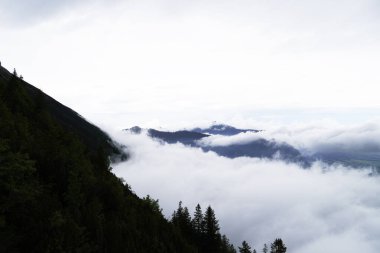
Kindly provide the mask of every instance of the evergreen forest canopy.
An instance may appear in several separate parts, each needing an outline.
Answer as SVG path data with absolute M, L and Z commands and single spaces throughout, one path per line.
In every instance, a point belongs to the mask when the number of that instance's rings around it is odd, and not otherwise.
M 192 218 L 188 209 L 180 204 L 169 221 L 164 217 L 157 201 L 148 196 L 142 199 L 137 196 L 126 183 L 112 173 L 110 165 L 110 156 L 116 160 L 127 159 L 120 146 L 112 141 L 106 134 L 73 111 L 24 81 L 16 72 L 12 74 L 0 66 L 0 252 L 161 252 L 228 253 L 237 251 L 226 236 L 221 234 L 219 225 L 214 210 L 209 206 L 203 213 L 200 204 L 196 207 Z M 262 252 L 285 252 L 286 248 L 281 239 L 276 239 L 269 248 L 265 244 Z M 244 241 L 238 252 L 256 252 Z

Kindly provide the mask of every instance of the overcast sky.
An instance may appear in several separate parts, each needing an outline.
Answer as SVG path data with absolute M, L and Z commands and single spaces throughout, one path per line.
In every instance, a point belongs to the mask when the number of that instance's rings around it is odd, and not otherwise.
M 279 1 L 239 0 L 235 1 L 135 0 L 56 1 L 38 0 L 0 0 L 0 59 L 4 66 L 11 70 L 15 67 L 26 80 L 76 110 L 91 121 L 120 128 L 138 124 L 146 126 L 159 126 L 185 125 L 190 122 L 229 121 L 233 121 L 237 118 L 277 116 L 286 114 L 291 118 L 304 116 L 317 118 L 330 117 L 351 118 L 355 120 L 373 117 L 380 104 L 377 87 L 380 83 L 378 68 L 380 61 L 380 3 L 375 0 L 325 0 L 315 1 L 295 0 Z

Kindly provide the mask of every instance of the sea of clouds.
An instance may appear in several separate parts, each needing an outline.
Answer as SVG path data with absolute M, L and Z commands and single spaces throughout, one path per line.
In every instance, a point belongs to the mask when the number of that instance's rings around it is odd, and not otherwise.
M 302 253 L 351 252 L 377 252 L 380 247 L 380 188 L 380 179 L 376 176 L 369 176 L 371 171 L 364 169 L 353 169 L 338 165 L 330 166 L 320 162 L 315 162 L 310 169 L 305 169 L 296 164 L 274 159 L 242 158 L 230 159 L 221 157 L 212 152 L 205 153 L 201 149 L 187 147 L 181 144 L 163 144 L 152 139 L 144 134 L 137 135 L 124 132 L 114 134 L 114 138 L 125 145 L 131 156 L 127 162 L 114 165 L 113 171 L 118 177 L 123 177 L 136 193 L 142 197 L 148 194 L 154 198 L 158 199 L 166 217 L 170 216 L 180 200 L 192 211 L 198 202 L 204 209 L 209 205 L 213 207 L 220 222 L 222 233 L 226 233 L 236 246 L 246 239 L 257 249 L 261 249 L 264 243 L 268 243 L 277 237 L 281 237 L 287 245 L 289 252 Z M 344 128 L 340 125 L 334 125 L 314 127 L 304 125 L 287 128 L 272 128 L 259 134 L 289 143 L 312 151 L 339 146 L 346 148 L 375 151 L 379 146 L 379 125 L 375 123 L 366 123 L 361 125 Z M 208 141 L 223 145 L 237 142 L 241 143 L 246 138 L 255 138 L 254 134 L 241 134 L 233 137 L 211 137 Z
M 376 153 L 380 152 L 380 124 L 378 121 L 366 122 L 359 124 L 354 124 L 349 126 L 330 121 L 316 124 L 301 124 L 297 123 L 286 127 L 277 125 L 269 126 L 262 131 L 258 132 L 246 132 L 231 136 L 220 136 L 216 135 L 201 139 L 200 144 L 206 146 L 227 146 L 235 144 L 246 144 L 259 139 L 274 140 L 278 142 L 285 142 L 304 152 L 311 154 L 322 152 L 335 152 L 335 151 Z

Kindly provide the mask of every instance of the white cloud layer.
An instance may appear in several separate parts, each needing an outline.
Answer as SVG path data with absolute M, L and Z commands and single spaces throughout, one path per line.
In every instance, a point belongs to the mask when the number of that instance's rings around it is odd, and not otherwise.
M 153 198 L 158 198 L 166 216 L 170 215 L 180 199 L 192 210 L 198 202 L 205 208 L 209 203 L 213 206 L 219 219 L 223 231 L 233 240 L 234 244 L 240 244 L 243 239 L 253 244 L 256 249 L 261 249 L 263 243 L 267 243 L 277 237 L 283 238 L 288 247 L 289 252 L 302 253 L 316 253 L 357 252 L 376 253 L 380 247 L 380 198 L 380 179 L 376 177 L 369 177 L 367 170 L 353 170 L 342 167 L 331 167 L 316 162 L 311 169 L 305 170 L 294 164 L 289 164 L 279 161 L 244 158 L 230 159 L 219 157 L 213 153 L 205 153 L 198 149 L 185 147 L 179 144 L 173 145 L 160 145 L 144 135 L 129 135 L 125 133 L 118 133 L 116 139 L 127 145 L 131 155 L 131 160 L 114 166 L 115 174 L 124 178 L 139 196 L 150 194 Z
M 262 131 L 256 133 L 252 132 L 241 133 L 233 136 L 225 136 L 213 135 L 209 137 L 201 139 L 198 143 L 204 146 L 227 146 L 237 144 L 245 144 L 260 139 L 273 140 L 279 143 L 285 142 L 300 150 L 305 154 L 310 155 L 321 152 L 331 153 L 332 152 L 355 152 L 371 154 L 380 154 L 380 121 L 374 120 L 361 123 L 349 124 L 344 124 L 330 120 L 323 123 L 315 121 L 311 122 L 294 123 L 286 126 L 281 126 L 278 124 L 267 124 Z M 260 123 L 256 122 L 257 126 L 262 127 L 264 123 Z M 242 125 L 247 124 L 241 122 Z M 253 127 L 257 129 L 262 128 Z
M 330 121 L 323 124 L 313 122 L 311 123 L 305 123 L 287 126 L 288 127 L 270 127 L 268 131 L 264 131 L 258 134 L 265 138 L 273 138 L 279 141 L 283 141 L 289 143 L 297 148 L 311 153 L 320 152 L 331 152 L 336 151 L 351 152 L 374 153 L 380 153 L 380 125 L 379 121 L 371 121 L 349 125 L 349 126 Z

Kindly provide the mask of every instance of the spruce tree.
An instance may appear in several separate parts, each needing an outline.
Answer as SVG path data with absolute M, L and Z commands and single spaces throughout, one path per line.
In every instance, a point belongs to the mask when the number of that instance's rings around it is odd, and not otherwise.
M 191 217 L 190 215 L 187 207 L 184 207 L 182 216 L 183 222 L 187 225 L 191 227 Z
M 264 253 L 268 253 L 268 248 L 267 244 L 264 244 L 264 246 L 262 252 Z
M 214 210 L 210 207 L 212 206 L 208 206 L 205 213 L 204 219 L 205 227 L 205 233 L 211 237 L 216 237 L 216 236 L 219 232 L 220 228 L 218 222 L 218 221 L 216 218 Z
M 205 238 L 206 252 L 211 253 L 218 252 L 221 242 L 221 237 L 219 233 L 220 228 L 218 222 L 218 221 L 215 216 L 214 210 L 209 206 L 207 207 L 204 217 L 205 234 Z
M 282 240 L 283 239 L 277 238 L 271 245 L 271 249 L 270 253 L 285 253 L 287 249 L 284 244 Z
M 203 214 L 201 208 L 201 207 L 198 203 L 195 209 L 194 216 L 192 220 L 192 226 L 195 232 L 199 235 L 203 233 L 204 231 Z
M 239 249 L 239 253 L 252 253 L 250 245 L 245 241 L 243 241 L 242 244 L 241 248 L 240 246 Z
M 182 207 L 182 201 L 180 201 L 179 204 L 178 210 L 174 212 L 172 216 L 172 222 L 181 232 L 184 235 L 188 238 L 191 238 L 193 235 L 193 231 L 191 223 L 191 218 L 187 207 Z
M 183 212 L 182 201 L 180 201 L 178 206 L 177 210 L 173 212 L 172 217 L 172 218 L 171 222 L 176 225 L 179 223 L 179 220 Z
M 224 253 L 236 253 L 236 251 L 234 247 L 230 242 L 226 235 L 223 235 L 221 241 L 221 252 Z

